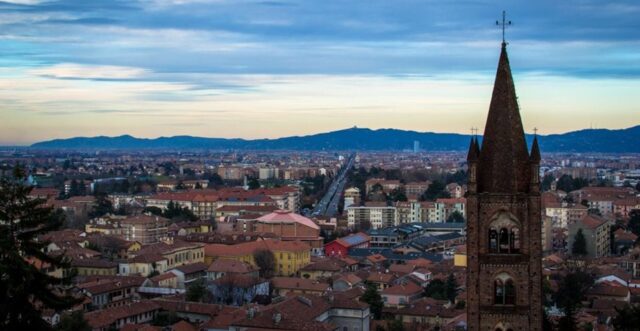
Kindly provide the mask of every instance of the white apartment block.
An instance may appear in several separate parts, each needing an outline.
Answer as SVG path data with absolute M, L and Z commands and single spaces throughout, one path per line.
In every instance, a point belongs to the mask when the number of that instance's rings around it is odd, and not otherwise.
M 396 208 L 392 206 L 352 206 L 347 208 L 348 224 L 349 227 L 354 227 L 364 221 L 369 221 L 372 229 L 384 228 L 385 227 L 397 225 L 396 218 Z

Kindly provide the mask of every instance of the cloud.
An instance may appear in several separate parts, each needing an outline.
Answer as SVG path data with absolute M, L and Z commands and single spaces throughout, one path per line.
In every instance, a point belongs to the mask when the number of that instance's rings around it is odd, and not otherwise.
M 316 132 L 341 122 L 341 113 L 352 124 L 375 126 L 375 120 L 397 113 L 390 124 L 416 129 L 446 127 L 459 122 L 466 129 L 471 118 L 479 123 L 488 95 L 500 48 L 500 30 L 493 25 L 504 7 L 496 0 L 461 1 L 411 0 L 359 2 L 336 0 L 317 1 L 199 0 L 25 1 L 0 2 L 0 116 L 13 128 L 23 128 L 38 121 L 45 128 L 50 117 L 60 118 L 59 128 L 87 131 L 110 116 L 124 115 L 165 128 L 182 116 L 213 123 L 223 132 L 241 119 L 247 128 L 242 132 L 224 134 L 254 136 L 276 121 L 292 120 L 290 126 L 279 128 L 291 134 L 310 130 L 309 117 L 318 118 Z M 534 109 L 544 114 L 546 109 L 565 114 L 557 105 L 562 104 L 569 116 L 584 118 L 576 105 L 585 108 L 590 116 L 598 117 L 596 106 L 608 109 L 602 100 L 614 103 L 617 110 L 607 116 L 628 120 L 634 104 L 638 104 L 635 89 L 640 78 L 640 24 L 637 1 L 607 1 L 606 5 L 594 0 L 538 1 L 513 0 L 506 12 L 514 23 L 507 32 L 510 58 L 519 92 L 538 91 Z M 574 122 L 565 119 L 561 121 L 550 119 L 556 131 Z M 119 129 L 114 125 L 109 130 L 138 130 L 135 123 Z M 0 131 L 8 131 L 9 125 L 0 123 Z M 554 92 L 544 85 L 558 84 Z M 627 88 L 612 89 L 610 84 Z M 543 97 L 553 92 L 554 99 Z M 552 126 L 538 121 L 540 127 Z M 151 112 L 161 116 L 149 118 Z
M 73 63 L 63 63 L 31 70 L 30 74 L 44 77 L 62 79 L 76 79 L 99 80 L 120 80 L 139 79 L 149 74 L 149 71 L 141 68 L 118 66 L 94 65 L 88 65 Z
M 5 3 L 23 5 L 36 5 L 45 2 L 45 0 L 2 0 L 0 3 Z

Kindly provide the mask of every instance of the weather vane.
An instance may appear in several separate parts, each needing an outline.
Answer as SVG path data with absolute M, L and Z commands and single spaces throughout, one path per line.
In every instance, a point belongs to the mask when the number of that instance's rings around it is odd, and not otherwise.
M 506 13 L 507 12 L 503 11 L 502 16 L 502 22 L 498 21 L 496 21 L 496 25 L 499 26 L 501 26 L 502 30 L 502 41 L 504 45 L 505 43 L 505 33 L 506 27 L 511 25 L 512 23 L 511 21 L 507 21 L 506 18 Z

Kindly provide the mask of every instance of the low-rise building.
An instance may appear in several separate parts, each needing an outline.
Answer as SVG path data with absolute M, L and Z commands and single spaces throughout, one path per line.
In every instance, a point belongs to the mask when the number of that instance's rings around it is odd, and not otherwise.
M 146 246 L 137 252 L 134 257 L 120 263 L 119 270 L 120 275 L 139 274 L 145 276 L 155 272 L 162 273 L 179 266 L 197 263 L 201 263 L 205 261 L 204 244 L 201 243 L 178 241 L 177 240 L 170 244 L 164 243 L 158 243 Z
M 370 238 L 367 234 L 360 232 L 361 233 L 352 234 L 345 237 L 339 238 L 331 242 L 324 245 L 324 254 L 327 256 L 335 256 L 346 257 L 350 248 L 365 248 L 369 247 Z
M 151 322 L 161 308 L 156 302 L 148 300 L 127 304 L 122 306 L 109 308 L 90 312 L 85 315 L 85 319 L 92 329 L 94 331 L 101 331 L 116 330 L 121 328 L 127 324 L 141 324 Z
M 138 288 L 144 283 L 145 277 L 102 276 L 94 276 L 88 277 L 81 283 L 75 286 L 83 293 L 88 296 L 91 301 L 91 307 L 98 309 L 102 309 L 110 307 L 122 306 L 135 300 L 139 299 Z
M 399 284 L 394 285 L 385 289 L 381 291 L 381 295 L 385 306 L 394 306 L 398 307 L 406 305 L 411 303 L 421 297 L 424 291 L 422 287 L 411 281 L 406 281 Z
M 330 285 L 316 280 L 303 278 L 291 277 L 275 277 L 271 279 L 272 287 L 275 295 L 285 296 L 289 293 L 302 294 L 310 294 L 321 295 L 330 289 Z
M 260 310 L 249 309 L 245 318 L 234 322 L 229 326 L 229 331 L 260 330 L 351 330 L 369 331 L 369 327 L 371 318 L 369 306 L 365 303 L 359 301 L 358 298 L 361 292 L 355 291 L 349 291 L 342 293 L 336 293 L 324 296 L 319 296 L 307 294 L 303 295 L 291 296 L 281 302 L 269 306 Z
M 102 259 L 73 259 L 71 262 L 71 267 L 77 271 L 77 275 L 82 276 L 109 275 L 114 276 L 118 273 L 118 264 L 119 263 Z
M 300 269 L 310 263 L 311 248 L 308 244 L 297 241 L 284 241 L 260 239 L 260 240 L 233 245 L 215 244 L 207 244 L 205 250 L 206 258 L 205 263 L 209 264 L 220 258 L 245 262 L 257 267 L 254 258 L 254 254 L 262 250 L 271 251 L 275 259 L 275 268 L 274 272 L 276 275 L 285 276 L 295 275 Z

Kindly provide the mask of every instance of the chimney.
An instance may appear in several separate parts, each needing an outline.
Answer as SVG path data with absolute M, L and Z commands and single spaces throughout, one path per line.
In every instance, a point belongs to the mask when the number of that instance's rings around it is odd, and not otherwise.
M 273 314 L 273 321 L 275 325 L 278 325 L 282 318 L 282 317 L 281 313 L 277 312 Z

